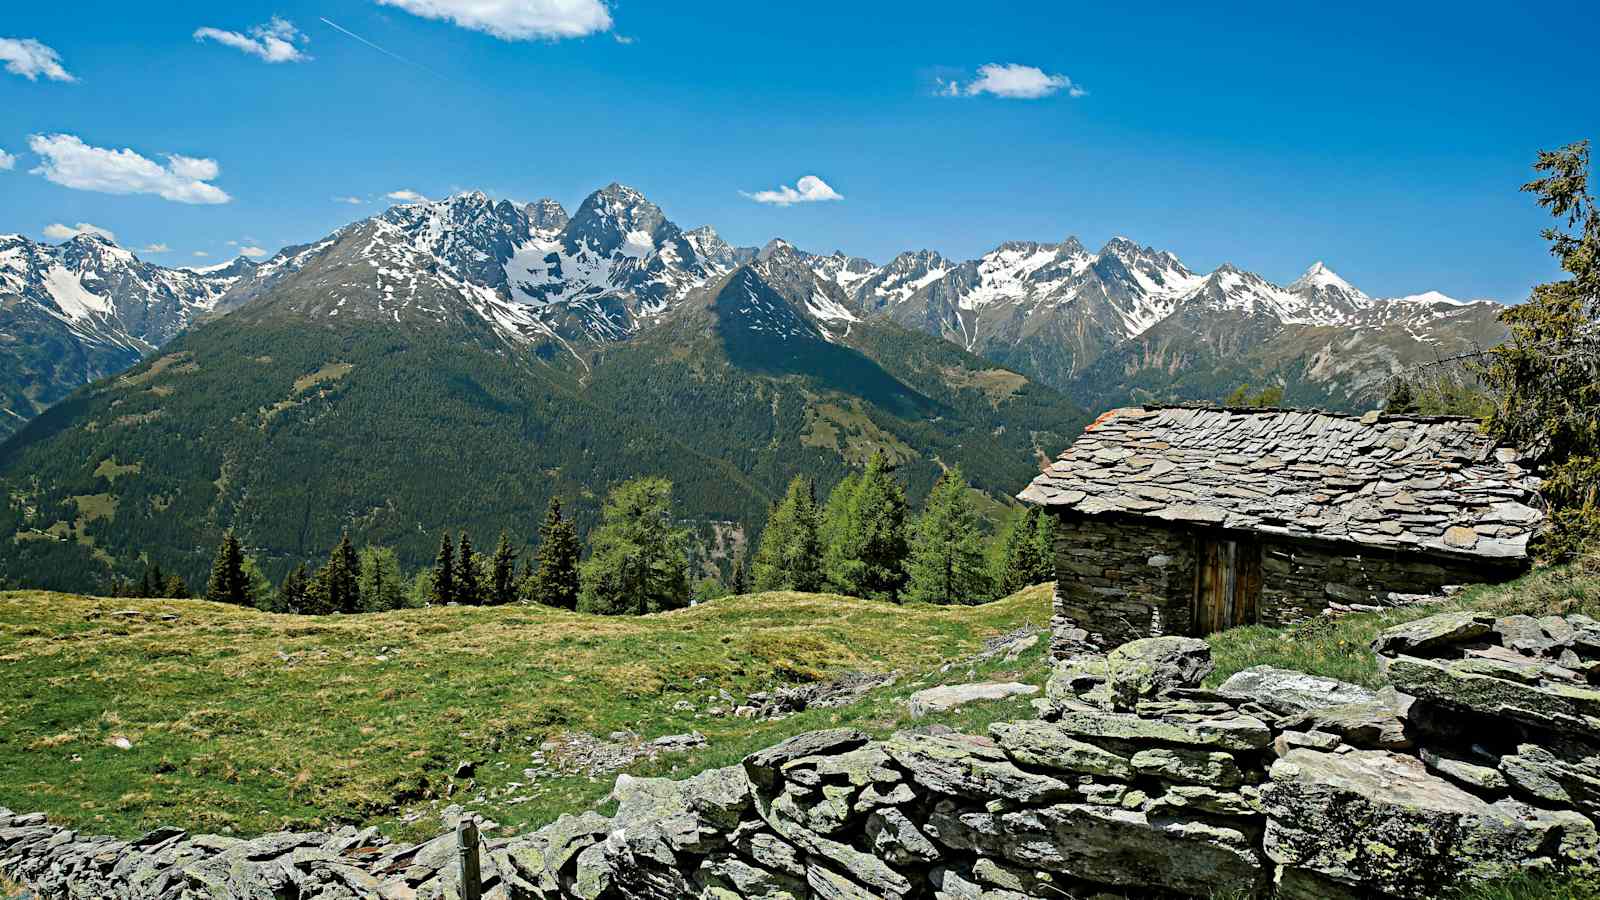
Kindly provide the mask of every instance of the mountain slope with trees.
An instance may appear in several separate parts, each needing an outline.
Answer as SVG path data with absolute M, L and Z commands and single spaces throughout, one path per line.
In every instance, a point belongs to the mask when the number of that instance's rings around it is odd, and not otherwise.
M 486 548 L 505 530 L 524 554 L 552 497 L 562 497 L 580 535 L 597 524 L 601 495 L 627 478 L 654 474 L 672 480 L 680 527 L 752 536 L 794 475 L 806 474 L 824 491 L 879 449 L 890 455 L 914 502 L 927 493 L 944 465 L 962 463 L 976 488 L 1002 502 L 1081 427 L 1085 416 L 1060 395 L 927 335 L 866 318 L 790 253 L 774 253 L 741 265 L 683 298 L 646 332 L 587 353 L 541 353 L 561 336 L 535 330 L 520 339 L 500 328 L 501 307 L 442 268 L 414 268 L 403 292 L 393 290 L 392 254 L 412 251 L 377 224 L 341 231 L 330 245 L 236 311 L 199 324 L 130 372 L 99 381 L 46 412 L 0 448 L 0 479 L 11 502 L 0 513 L 0 576 L 17 584 L 75 590 L 101 589 L 114 575 L 135 581 L 152 561 L 194 585 L 204 585 L 213 550 L 228 527 L 274 583 L 305 561 L 317 566 L 346 531 L 357 546 L 391 547 L 404 571 L 418 570 L 434 558 L 441 530 L 464 531 Z M 730 558 L 692 549 L 695 567 L 727 574 Z

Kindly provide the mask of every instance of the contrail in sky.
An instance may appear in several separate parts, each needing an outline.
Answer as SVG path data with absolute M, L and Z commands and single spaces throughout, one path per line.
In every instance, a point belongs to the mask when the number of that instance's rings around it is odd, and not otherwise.
M 389 50 L 345 28 L 325 17 L 318 17 L 323 23 L 371 48 L 405 64 L 410 65 L 436 75 L 438 74 L 424 66 Z

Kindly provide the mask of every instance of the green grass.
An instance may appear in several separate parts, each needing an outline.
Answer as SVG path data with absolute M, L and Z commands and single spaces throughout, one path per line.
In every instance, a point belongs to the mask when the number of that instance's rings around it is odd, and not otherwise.
M 1469 889 L 1460 895 L 1460 900 L 1600 900 L 1600 878 L 1593 874 L 1563 873 L 1530 874 Z
M 1269 665 L 1322 675 L 1372 687 L 1385 684 L 1370 650 L 1371 642 L 1380 632 L 1395 625 L 1447 611 L 1479 610 L 1498 616 L 1582 613 L 1600 617 L 1600 555 L 1568 566 L 1539 570 L 1502 585 L 1472 587 L 1447 603 L 1401 607 L 1377 613 L 1352 614 L 1336 620 L 1319 619 L 1287 629 L 1252 626 L 1228 630 L 1209 637 L 1216 668 L 1206 682 L 1213 687 L 1237 671 L 1257 665 Z
M 247 833 L 348 823 L 375 824 L 398 838 L 430 834 L 445 803 L 462 802 L 513 832 L 598 802 L 609 792 L 615 774 L 566 777 L 512 790 L 542 740 L 566 732 L 634 731 L 647 738 L 699 729 L 710 741 L 706 749 L 631 767 L 633 774 L 678 774 L 734 762 L 747 753 L 801 731 L 844 725 L 882 735 L 909 724 L 903 698 L 921 687 L 981 677 L 1044 682 L 1046 639 L 1018 661 L 938 670 L 945 660 L 970 657 L 991 635 L 1048 623 L 1050 589 L 1040 586 L 980 607 L 899 607 L 829 595 L 776 593 L 726 598 L 690 609 L 642 618 L 588 616 L 541 607 L 435 608 L 349 617 L 286 617 L 198 601 L 140 601 L 37 592 L 0 592 L 0 804 L 93 832 L 131 835 L 161 823 L 202 831 Z M 899 682 L 845 708 L 811 710 L 777 722 L 693 715 L 673 708 L 684 699 L 703 711 L 722 688 L 740 700 L 751 691 L 853 671 L 906 672 Z M 1033 716 L 1024 699 L 975 706 L 926 720 L 979 731 L 992 720 Z M 460 760 L 478 763 L 472 789 L 452 777 Z

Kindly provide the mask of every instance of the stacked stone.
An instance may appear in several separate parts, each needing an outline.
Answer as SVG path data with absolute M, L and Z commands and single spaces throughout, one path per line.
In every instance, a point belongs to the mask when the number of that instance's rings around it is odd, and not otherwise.
M 1275 897 L 1285 900 L 1419 899 L 1445 896 L 1462 883 L 1600 860 L 1600 688 L 1600 623 L 1578 616 L 1533 620 L 1450 613 L 1391 629 L 1375 645 L 1395 687 L 1382 691 L 1267 666 L 1244 670 L 1211 692 L 1197 687 L 1213 667 L 1204 641 L 1155 637 L 1057 665 L 1036 720 L 995 724 L 984 737 L 932 726 L 876 740 L 850 729 L 810 732 L 688 780 L 619 777 L 614 815 L 567 815 L 529 835 L 484 844 L 482 895 L 490 900 L 755 900 L 1021 900 L 1038 897 L 1152 898 Z M 256 900 L 439 899 L 460 897 L 453 833 L 419 845 L 389 845 L 373 831 L 269 835 L 249 841 L 162 829 L 134 841 L 91 838 L 0 809 L 0 871 L 49 897 Z
M 386 840 L 374 829 L 345 828 L 329 833 L 274 833 L 248 840 L 216 835 L 190 835 L 177 828 L 159 828 L 131 841 L 89 836 L 48 824 L 42 814 L 18 815 L 0 807 L 0 871 L 46 897 L 142 900 L 177 898 L 226 898 L 274 900 L 284 897 L 350 900 L 380 896 L 415 896 L 407 893 L 382 893 L 386 885 L 371 873 L 389 856 Z M 401 877 L 387 887 L 404 891 L 410 887 Z M 440 881 L 437 865 L 428 874 Z

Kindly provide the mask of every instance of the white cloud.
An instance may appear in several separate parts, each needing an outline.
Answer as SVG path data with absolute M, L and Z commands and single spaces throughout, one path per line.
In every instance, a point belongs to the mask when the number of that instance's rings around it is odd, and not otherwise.
M 450 21 L 463 28 L 485 32 L 503 40 L 552 39 L 573 38 L 610 30 L 613 22 L 604 0 L 377 0 L 378 4 L 396 7 L 421 17 Z
M 244 246 L 239 249 L 239 253 L 244 256 L 254 259 L 264 257 L 268 255 L 268 251 L 262 248 L 254 246 Z
M 389 193 L 385 196 L 389 199 L 404 202 L 425 202 L 429 199 L 422 194 L 409 190 L 396 190 Z
M 842 200 L 844 198 L 819 177 L 812 175 L 800 177 L 795 186 L 781 185 L 777 190 L 765 190 L 752 193 L 740 192 L 745 196 L 759 203 L 787 206 L 798 203 Z
M 164 243 L 156 242 L 145 245 L 139 252 L 149 254 L 159 254 L 166 253 L 171 251 L 171 247 Z
M 964 84 L 957 81 L 940 81 L 940 93 L 947 96 L 975 96 L 986 94 L 1009 99 L 1038 99 L 1056 94 L 1064 90 L 1073 98 L 1085 96 L 1088 92 L 1064 74 L 1049 74 L 1038 67 L 1014 64 L 987 64 L 980 67 L 975 78 Z
M 366 202 L 362 198 L 355 196 L 337 196 L 332 198 L 334 202 L 352 205 L 361 205 Z
M 69 226 L 59 223 L 50 224 L 43 229 L 44 236 L 54 240 L 66 240 L 81 234 L 95 234 L 103 237 L 108 240 L 115 242 L 116 238 L 112 231 L 85 222 L 80 222 L 73 226 Z
M 168 165 L 164 166 L 130 149 L 117 150 L 93 147 L 72 134 L 30 135 L 29 147 L 45 161 L 31 172 L 67 188 L 114 194 L 154 194 L 175 202 L 191 204 L 222 204 L 232 199 L 227 193 L 209 182 L 221 173 L 217 161 L 172 154 L 167 156 Z
M 35 81 L 42 75 L 52 81 L 72 82 L 77 79 L 62 67 L 59 55 L 54 49 L 34 39 L 0 38 L 0 61 L 4 61 L 6 71 Z
M 193 34 L 195 41 L 213 40 L 259 58 L 269 63 L 301 62 L 311 59 L 300 47 L 310 40 L 288 20 L 274 16 L 268 23 L 251 28 L 247 34 L 210 27 L 199 28 Z
M 201 250 L 193 251 L 192 256 L 199 258 L 205 258 L 210 256 L 209 252 Z
M 10 170 L 14 168 L 16 163 L 16 156 L 0 149 L 0 170 Z

